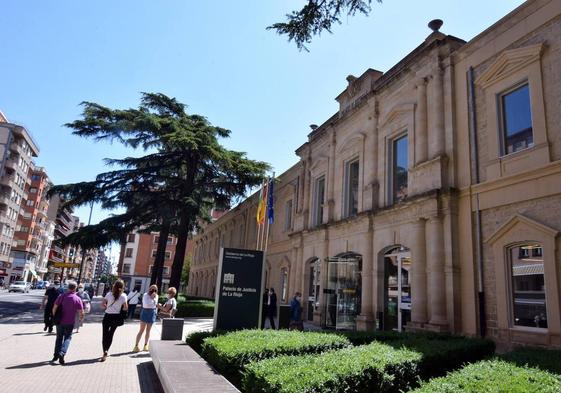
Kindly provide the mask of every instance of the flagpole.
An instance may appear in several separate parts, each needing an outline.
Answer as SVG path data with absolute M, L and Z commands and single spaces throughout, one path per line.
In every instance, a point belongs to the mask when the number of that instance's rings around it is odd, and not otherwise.
M 261 200 L 262 195 L 263 191 L 263 183 L 262 181 L 257 207 L 256 218 L 257 229 L 256 246 L 256 250 L 259 250 L 259 245 L 261 224 L 259 222 L 259 211 Z
M 266 222 L 267 227 L 265 240 L 265 244 L 264 251 L 267 252 L 268 246 L 268 241 L 270 229 L 270 224 L 269 209 L 267 209 L 267 224 Z M 271 184 L 270 183 L 268 190 L 268 199 L 270 198 L 271 202 L 271 210 L 273 207 L 274 199 L 273 191 L 274 193 L 274 184 Z M 269 182 L 274 183 L 275 179 L 275 173 L 274 171 L 271 180 Z

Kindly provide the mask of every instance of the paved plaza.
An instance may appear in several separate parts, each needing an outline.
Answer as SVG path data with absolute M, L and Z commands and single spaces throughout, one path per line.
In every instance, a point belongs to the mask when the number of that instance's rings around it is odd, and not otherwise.
M 83 393 L 90 392 L 163 392 L 152 363 L 149 352 L 131 353 L 138 328 L 138 322 L 129 322 L 117 329 L 107 362 L 102 363 L 98 361 L 102 353 L 101 346 L 101 312 L 98 298 L 93 314 L 88 315 L 86 322 L 78 334 L 73 335 L 71 345 L 66 357 L 66 366 L 51 363 L 56 335 L 43 332 L 41 313 L 36 307 L 19 315 L 3 316 L 0 320 L 0 391 L 10 392 L 35 393 L 75 391 Z M 209 330 L 212 326 L 212 320 L 204 319 L 192 319 L 185 322 L 184 334 L 194 330 Z M 160 339 L 161 327 L 159 322 L 154 325 L 152 332 L 152 339 Z M 24 296 L 34 300 L 40 299 L 39 293 Z M 0 293 L 0 297 L 4 301 L 10 297 L 5 293 Z M 11 295 L 19 298 L 24 295 Z

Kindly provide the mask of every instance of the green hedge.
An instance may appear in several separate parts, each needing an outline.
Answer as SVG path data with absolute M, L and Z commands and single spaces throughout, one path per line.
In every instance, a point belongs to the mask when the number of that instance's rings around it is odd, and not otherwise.
M 236 385 L 240 382 L 240 372 L 244 366 L 250 362 L 285 355 L 296 355 L 318 353 L 333 349 L 340 349 L 350 345 L 349 341 L 345 338 L 335 334 L 317 333 L 293 331 L 257 330 L 242 330 L 211 338 L 205 338 L 202 347 L 203 357 L 221 373 Z
M 420 354 L 404 349 L 395 349 L 388 345 L 374 342 L 368 345 L 327 352 L 317 355 L 293 356 L 284 356 L 252 363 L 247 366 L 243 373 L 243 390 L 247 393 L 299 393 L 312 392 L 316 393 L 347 392 L 395 392 L 404 391 L 417 383 L 417 366 L 421 358 Z
M 550 393 L 561 391 L 561 377 L 547 372 L 529 368 L 520 367 L 513 364 L 498 360 L 477 362 L 467 366 L 461 370 L 450 374 L 445 377 L 437 378 L 423 384 L 415 393 L 457 393 L 461 392 L 478 393 L 527 393 L 531 392 Z
M 337 333 L 344 336 L 355 346 L 368 344 L 374 341 L 386 342 L 391 341 L 402 340 L 412 338 L 437 339 L 444 340 L 464 338 L 460 336 L 454 336 L 446 333 L 424 332 L 413 333 L 392 331 L 352 331 L 348 332 L 341 332 Z
M 549 350 L 544 348 L 528 347 L 521 347 L 511 352 L 501 355 L 501 358 L 511 363 L 521 366 L 526 366 L 535 367 L 545 371 L 561 375 L 561 350 Z
M 211 301 L 201 300 L 178 302 L 177 306 L 177 310 L 176 317 L 205 317 L 212 318 L 214 315 L 214 302 Z
M 455 370 L 461 367 L 465 364 L 488 358 L 494 355 L 495 345 L 493 341 L 484 339 L 474 338 L 460 338 L 456 336 L 451 336 L 447 339 L 443 338 L 431 338 L 410 336 L 401 340 L 392 340 L 385 342 L 389 345 L 395 348 L 406 348 L 417 352 L 421 354 L 422 358 L 419 365 L 419 376 L 423 380 L 438 376 L 443 376 L 446 372 Z
M 224 331 L 219 330 L 215 331 L 196 331 L 189 334 L 186 338 L 186 343 L 194 349 L 197 353 L 202 354 L 202 346 L 204 339 L 211 337 L 215 337 L 228 333 Z

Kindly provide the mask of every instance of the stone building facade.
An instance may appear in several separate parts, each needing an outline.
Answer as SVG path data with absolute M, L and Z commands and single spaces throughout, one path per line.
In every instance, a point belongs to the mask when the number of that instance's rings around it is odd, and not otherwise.
M 296 150 L 299 162 L 279 177 L 275 195 L 276 220 L 272 227 L 266 259 L 266 287 L 275 287 L 281 304 L 287 303 L 294 292 L 303 292 L 304 318 L 324 327 L 340 329 L 427 330 L 489 335 L 499 341 L 561 345 L 559 270 L 561 258 L 557 233 L 561 229 L 560 122 L 558 106 L 561 95 L 561 2 L 549 0 L 530 0 L 469 42 L 441 33 L 439 20 L 431 22 L 432 33 L 415 49 L 385 73 L 370 69 L 358 77 L 347 76 L 348 87 L 337 97 L 339 111 L 318 127 L 313 126 L 306 142 Z M 189 293 L 213 298 L 220 247 L 255 248 L 257 195 L 252 196 L 196 235 Z

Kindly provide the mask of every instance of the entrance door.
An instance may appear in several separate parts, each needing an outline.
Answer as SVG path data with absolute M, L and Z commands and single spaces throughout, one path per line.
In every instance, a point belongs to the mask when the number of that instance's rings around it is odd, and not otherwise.
M 328 281 L 326 290 L 324 290 L 326 297 L 326 303 L 325 326 L 339 330 L 356 330 L 356 318 L 360 313 L 361 289 L 361 258 L 358 254 L 350 257 L 330 258 L 328 261 Z
M 406 249 L 401 248 L 386 255 L 385 258 L 384 303 L 384 307 L 383 330 L 391 330 L 402 331 L 407 322 L 410 321 L 411 305 L 411 292 L 410 279 L 411 259 L 410 252 Z

